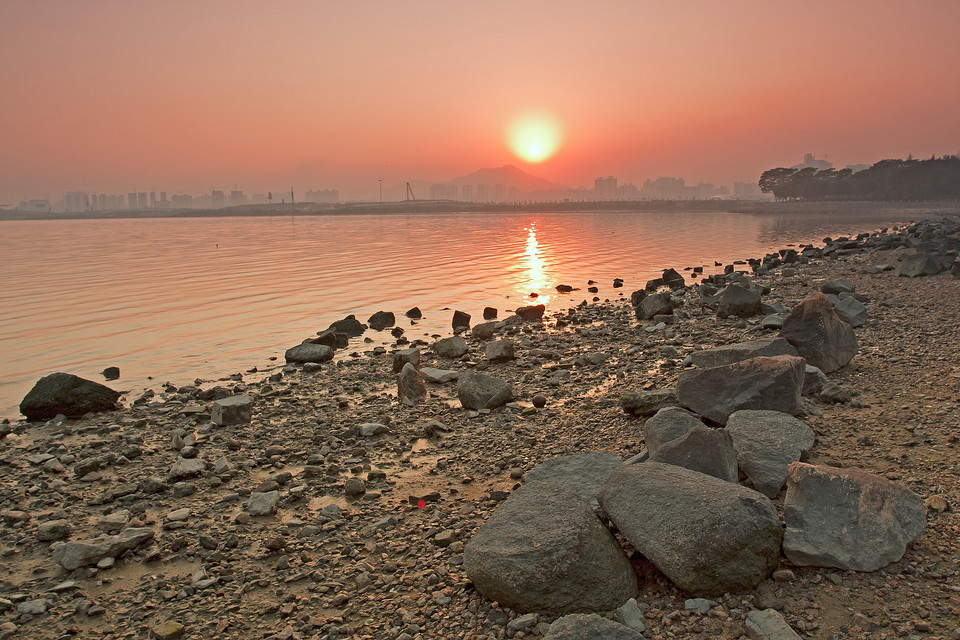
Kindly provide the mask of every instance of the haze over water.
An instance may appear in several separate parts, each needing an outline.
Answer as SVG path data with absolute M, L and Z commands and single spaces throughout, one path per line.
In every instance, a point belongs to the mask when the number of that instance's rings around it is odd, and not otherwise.
M 283 363 L 283 351 L 352 312 L 363 322 L 377 310 L 393 311 L 410 340 L 449 333 L 453 308 L 464 310 L 480 323 L 483 306 L 498 307 L 501 319 L 523 304 L 545 303 L 550 311 L 568 308 L 594 296 L 586 291 L 590 278 L 598 283 L 601 299 L 627 295 L 666 268 L 705 266 L 707 273 L 718 271 L 713 262 L 757 257 L 792 243 L 819 242 L 824 236 L 850 234 L 918 216 L 892 213 L 852 214 L 846 216 L 672 212 L 525 213 L 382 215 L 295 217 L 33 221 L 0 223 L 0 354 L 0 417 L 17 418 L 20 399 L 41 376 L 60 370 L 102 382 L 101 369 L 119 365 L 123 377 L 108 384 L 116 389 L 158 388 L 165 380 L 180 385 Z M 425 318 L 414 326 L 402 313 L 417 305 Z M 561 282 L 582 289 L 560 297 L 553 288 Z M 388 332 L 366 332 L 380 345 L 393 342 Z M 355 339 L 346 352 L 373 348 Z M 626 280 L 623 289 L 612 289 L 614 277 Z

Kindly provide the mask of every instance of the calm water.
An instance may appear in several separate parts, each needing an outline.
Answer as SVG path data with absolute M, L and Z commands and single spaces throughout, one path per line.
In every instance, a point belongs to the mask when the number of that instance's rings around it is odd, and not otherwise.
M 549 308 L 566 308 L 592 296 L 585 291 L 589 278 L 599 282 L 601 299 L 634 290 L 665 268 L 707 265 L 758 256 L 791 243 L 820 241 L 823 237 L 873 229 L 910 216 L 890 214 L 844 216 L 842 220 L 822 215 L 787 216 L 722 213 L 595 213 L 418 215 L 1 222 L 0 240 L 0 417 L 19 418 L 18 403 L 39 377 L 60 370 L 101 381 L 100 370 L 119 365 L 123 377 L 110 384 L 117 389 L 143 389 L 169 380 L 178 385 L 272 364 L 269 360 L 351 312 L 364 322 L 376 310 L 394 311 L 410 339 L 450 331 L 451 307 L 466 311 L 479 320 L 484 305 L 506 310 L 529 303 L 528 293 L 537 292 Z M 416 304 L 426 315 L 416 327 L 401 314 Z M 585 289 L 559 297 L 552 288 L 561 282 Z M 389 333 L 366 332 L 380 343 L 389 342 Z M 625 279 L 623 290 L 612 289 L 613 278 Z M 358 341 L 350 350 L 367 348 Z

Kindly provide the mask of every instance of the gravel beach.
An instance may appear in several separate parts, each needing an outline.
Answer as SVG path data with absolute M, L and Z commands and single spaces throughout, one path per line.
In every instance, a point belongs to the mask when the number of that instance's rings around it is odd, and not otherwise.
M 687 278 L 671 323 L 637 319 L 629 297 L 643 282 L 602 283 L 576 308 L 547 314 L 541 322 L 506 322 L 487 341 L 465 331 L 467 354 L 449 359 L 416 342 L 366 351 L 356 339 L 331 362 L 280 367 L 263 382 L 246 384 L 241 373 L 203 384 L 176 380 L 155 397 L 123 398 L 124 410 L 0 426 L 0 625 L 0 638 L 331 638 L 461 639 L 542 637 L 557 616 L 518 613 L 480 596 L 463 570 L 464 546 L 531 469 L 550 458 L 583 451 L 613 451 L 625 460 L 644 451 L 643 418 L 624 413 L 619 398 L 630 391 L 673 389 L 689 355 L 702 349 L 778 335 L 762 314 L 743 320 L 717 316 L 683 265 L 664 264 Z M 762 302 L 790 310 L 830 280 L 847 279 L 867 309 L 867 322 L 856 329 L 860 352 L 851 363 L 828 375 L 828 391 L 805 399 L 800 416 L 817 434 L 807 463 L 865 470 L 895 481 L 915 492 L 927 505 L 927 527 L 900 560 L 872 573 L 794 566 L 782 555 L 777 570 L 756 589 L 694 603 L 643 557 L 632 556 L 647 638 L 743 638 L 749 611 L 775 609 L 801 638 L 907 638 L 960 640 L 960 335 L 960 279 L 948 271 L 923 277 L 901 277 L 898 272 L 911 247 L 890 249 L 863 237 L 843 249 L 749 275 L 752 283 L 770 288 Z M 511 383 L 517 400 L 494 410 L 464 410 L 454 382 L 426 382 L 427 401 L 411 406 L 399 401 L 393 351 L 419 346 L 421 370 L 478 371 Z M 116 536 L 114 549 L 69 570 L 55 550 L 64 542 L 91 541 L 101 535 Z M 251 421 L 217 425 L 211 418 L 215 399 L 235 395 L 254 398 Z M 486 343 L 503 339 L 513 341 L 516 357 L 487 359 Z M 932 224 L 889 231 L 905 236 L 938 227 Z M 412 323 L 395 309 L 401 328 Z M 783 492 L 773 501 L 782 516 Z M 477 325 L 482 311 L 469 309 Z

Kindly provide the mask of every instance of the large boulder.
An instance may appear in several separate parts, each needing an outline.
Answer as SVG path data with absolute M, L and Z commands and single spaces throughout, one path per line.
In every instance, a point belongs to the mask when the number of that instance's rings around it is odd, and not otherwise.
M 445 338 L 436 341 L 433 345 L 434 352 L 439 356 L 445 358 L 458 358 L 467 353 L 468 349 L 466 341 L 461 336 L 455 336 L 451 337 Z
M 722 429 L 713 429 L 700 425 L 691 429 L 685 434 L 662 445 L 650 456 L 649 461 L 675 465 L 682 467 L 734 483 L 738 481 L 737 457 L 730 434 Z
M 608 475 L 624 464 L 617 453 L 606 451 L 588 451 L 552 458 L 540 464 L 524 476 L 526 482 L 547 482 L 556 484 L 573 491 L 593 506 L 597 505 L 596 495 L 601 485 Z
M 782 532 L 776 509 L 767 497 L 748 488 L 681 467 L 653 462 L 623 466 L 609 476 L 599 491 L 600 504 L 622 534 L 648 559 L 680 588 L 694 594 L 713 595 L 753 588 L 768 576 L 778 563 Z
M 636 317 L 643 320 L 652 318 L 656 315 L 669 315 L 673 313 L 673 304 L 669 292 L 662 292 L 646 296 L 635 309 Z
M 858 343 L 856 335 L 851 326 L 839 318 L 825 294 L 814 294 L 795 307 L 785 319 L 779 335 L 789 341 L 797 350 L 798 354 L 806 359 L 808 363 L 819 368 L 825 373 L 830 373 L 849 363 L 858 352 Z
M 678 377 L 677 396 L 680 404 L 716 423 L 726 424 L 730 414 L 741 409 L 767 409 L 795 415 L 799 408 L 804 376 L 804 359 L 799 357 L 784 355 L 772 357 L 758 357 L 723 366 L 685 371 Z
M 649 416 L 655 414 L 661 409 L 671 406 L 677 406 L 676 392 L 672 389 L 664 390 L 647 390 L 635 392 L 625 392 L 620 399 L 620 407 L 628 414 L 634 416 Z
M 711 349 L 701 350 L 692 352 L 689 357 L 691 363 L 700 368 L 706 368 L 725 365 L 755 357 L 765 356 L 770 357 L 782 355 L 798 355 L 796 350 L 785 338 L 775 337 L 751 341 L 725 345 Z
M 114 410 L 117 401 L 121 394 L 106 386 L 71 374 L 57 372 L 41 378 L 25 396 L 20 405 L 20 412 L 31 421 L 46 420 L 61 414 L 71 417 L 79 417 L 87 413 L 110 411 Z
M 637 593 L 636 577 L 626 556 L 586 501 L 572 491 L 551 483 L 529 482 L 512 494 L 476 532 L 464 549 L 464 570 L 481 595 L 522 612 L 561 613 L 606 611 L 617 607 Z
M 378 311 L 369 318 L 367 322 L 370 327 L 375 330 L 380 331 L 386 328 L 394 326 L 396 321 L 395 315 L 393 312 L 383 311 Z
M 685 287 L 685 281 L 682 275 L 673 268 L 664 269 L 661 279 L 664 285 L 668 286 L 671 289 L 677 289 Z
M 551 625 L 543 640 L 644 640 L 644 635 L 626 626 L 596 614 L 571 614 L 558 619 Z
M 398 373 L 403 369 L 405 364 L 410 363 L 415 367 L 419 369 L 421 361 L 421 354 L 419 348 L 409 348 L 394 352 L 392 366 L 393 373 Z
M 458 381 L 458 397 L 462 406 L 466 409 L 478 410 L 483 409 L 491 409 L 501 406 L 514 399 L 514 393 L 511 385 L 506 381 L 490 376 L 472 371 L 468 371 L 461 374 Z
M 338 333 L 346 335 L 348 337 L 358 337 L 368 328 L 358 320 L 351 314 L 340 320 L 334 322 L 329 325 L 328 329 Z
M 810 450 L 816 439 L 815 432 L 803 421 L 782 412 L 758 410 L 743 410 L 733 413 L 728 419 L 726 430 L 731 435 L 739 467 L 743 470 L 756 489 L 771 499 L 777 496 L 785 481 L 789 464 L 800 460 L 802 455 Z
M 427 392 L 421 372 L 410 362 L 406 362 L 397 377 L 398 389 L 398 398 L 401 403 L 407 406 L 415 406 L 427 400 Z
M 322 363 L 332 360 L 334 353 L 333 349 L 327 345 L 310 343 L 309 342 L 298 345 L 286 350 L 284 356 L 286 362 L 293 363 Z
M 916 253 L 904 255 L 898 275 L 905 277 L 916 277 L 928 275 L 935 275 L 944 270 L 943 265 L 937 256 L 930 253 L 917 251 Z
M 751 317 L 760 313 L 761 307 L 761 297 L 759 292 L 742 287 L 736 284 L 730 284 L 720 293 L 716 316 L 723 318 L 730 316 L 735 316 L 743 318 Z
M 151 528 L 129 528 L 119 534 L 93 539 L 73 541 L 57 544 L 53 551 L 53 559 L 69 572 L 81 567 L 95 564 L 106 557 L 115 558 L 127 551 L 135 549 L 153 541 L 155 534 Z
M 515 310 L 516 315 L 528 322 L 538 322 L 542 321 L 546 305 L 540 304 L 538 305 L 524 306 L 520 307 Z
M 921 534 L 926 524 L 925 508 L 921 499 L 907 488 L 879 476 L 859 470 L 817 466 L 796 462 L 789 465 L 784 510 L 786 526 L 783 545 L 784 554 L 794 564 L 800 566 L 824 566 L 857 571 L 874 571 L 900 559 L 905 552 L 907 545 Z
M 671 441 L 684 436 L 692 429 L 705 426 L 700 420 L 685 409 L 678 406 L 662 408 L 653 416 L 647 420 L 643 427 L 644 437 L 644 442 L 648 452 L 651 456 L 656 454 L 660 447 Z

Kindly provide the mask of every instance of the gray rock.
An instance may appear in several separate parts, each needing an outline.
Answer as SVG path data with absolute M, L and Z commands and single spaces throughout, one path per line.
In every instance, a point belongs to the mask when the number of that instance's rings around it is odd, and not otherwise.
M 697 595 L 711 595 L 754 588 L 778 565 L 782 531 L 776 510 L 768 498 L 748 488 L 680 467 L 653 462 L 641 464 L 624 466 L 607 477 L 599 493 L 600 504 L 623 535 L 639 551 L 680 588 Z
M 840 300 L 841 301 L 834 306 L 834 310 L 841 319 L 852 327 L 856 328 L 862 326 L 866 323 L 868 314 L 866 306 L 853 297 L 848 297 Z
M 129 528 L 117 535 L 85 540 L 57 544 L 53 551 L 53 560 L 69 571 L 85 566 L 92 565 L 107 557 L 115 558 L 127 551 L 135 549 L 153 541 L 155 535 L 152 529 L 146 528 Z
M 761 296 L 759 292 L 742 287 L 736 284 L 730 284 L 720 293 L 716 316 L 723 318 L 730 316 L 737 316 L 743 318 L 751 317 L 760 313 Z
M 72 531 L 72 526 L 68 520 L 59 519 L 47 521 L 40 524 L 37 529 L 37 538 L 39 541 L 46 542 L 61 540 L 68 538 Z
M 401 403 L 407 406 L 415 406 L 427 400 L 427 391 L 422 377 L 419 371 L 411 362 L 407 362 L 400 373 L 397 378 L 398 390 L 398 398 Z
M 745 624 L 748 638 L 752 640 L 799 640 L 800 638 L 777 611 L 773 609 L 753 610 L 748 613 Z
M 476 325 L 472 328 L 471 333 L 477 340 L 489 340 L 494 336 L 501 323 L 496 322 L 487 322 Z
M 459 379 L 460 373 L 457 371 L 446 370 L 430 367 L 422 367 L 420 372 L 425 381 L 433 383 L 442 384 L 455 381 Z
M 690 354 L 690 362 L 700 368 L 706 368 L 726 365 L 745 360 L 750 358 L 763 356 L 770 357 L 782 355 L 798 355 L 796 350 L 786 339 L 778 337 L 725 345 L 711 349 L 695 351 Z
M 418 369 L 420 368 L 421 358 L 420 350 L 416 348 L 410 348 L 396 351 L 393 355 L 393 360 L 392 369 L 395 374 L 401 372 L 405 364 L 410 363 Z
M 327 330 L 331 330 L 337 333 L 343 334 L 349 337 L 358 337 L 366 330 L 367 326 L 361 323 L 351 314 L 341 320 L 336 321 L 330 324 Z
M 825 373 L 830 373 L 849 363 L 858 352 L 858 343 L 856 335 L 850 325 L 841 320 L 824 294 L 814 294 L 793 309 L 784 322 L 780 335 L 788 340 L 797 350 L 799 355 L 806 359 L 808 363 L 819 368 Z
M 329 346 L 323 344 L 307 343 L 303 343 L 286 350 L 284 356 L 286 362 L 295 363 L 322 363 L 332 360 L 334 355 L 334 350 Z
M 539 613 L 529 613 L 521 615 L 507 623 L 506 630 L 506 634 L 508 638 L 512 638 L 518 631 L 522 631 L 530 628 L 536 626 L 539 621 Z
M 685 600 L 684 605 L 684 610 L 691 611 L 704 615 L 708 613 L 712 607 L 718 604 L 714 601 L 703 598 L 694 598 Z
M 121 394 L 101 384 L 66 373 L 54 373 L 40 379 L 23 399 L 20 405 L 20 412 L 32 421 L 51 419 L 60 414 L 70 417 L 79 417 L 87 413 L 110 411 L 115 410 L 117 400 Z
M 636 315 L 638 319 L 650 319 L 657 315 L 669 315 L 673 313 L 673 303 L 669 292 L 663 292 L 649 295 L 642 300 L 635 310 Z
M 635 630 L 596 614 L 572 614 L 560 618 L 550 625 L 548 633 L 544 636 L 544 640 L 645 640 L 643 635 Z
M 510 384 L 503 380 L 471 371 L 461 374 L 458 383 L 458 397 L 463 407 L 467 409 L 491 409 L 501 406 L 514 399 L 514 393 Z
M 435 353 L 440 357 L 453 359 L 458 358 L 467 353 L 468 349 L 466 341 L 460 335 L 441 339 L 434 343 L 433 348 Z
M 783 315 L 775 313 L 767 315 L 761 320 L 761 327 L 765 329 L 771 329 L 778 330 L 782 328 L 784 319 Z
M 789 465 L 784 510 L 786 526 L 783 547 L 785 556 L 796 566 L 824 566 L 859 571 L 874 571 L 900 559 L 906 550 L 906 546 L 921 534 L 926 524 L 925 508 L 921 499 L 907 488 L 879 476 L 859 470 L 817 466 L 796 462 Z
M 663 444 L 650 456 L 649 461 L 675 465 L 682 467 L 734 483 L 738 482 L 737 456 L 730 433 L 722 429 L 712 429 L 702 425 L 694 427 L 681 436 Z
M 506 362 L 515 359 L 515 346 L 513 342 L 509 340 L 500 340 L 491 342 L 486 345 L 486 356 L 489 361 L 494 362 Z
M 277 490 L 265 492 L 252 492 L 248 501 L 247 510 L 252 516 L 267 516 L 275 513 L 279 494 Z
M 344 490 L 345 495 L 352 497 L 357 497 L 363 495 L 366 491 L 366 486 L 362 479 L 355 477 L 350 477 L 345 481 Z
M 51 605 L 49 601 L 45 599 L 34 599 L 21 602 L 17 604 L 17 612 L 22 615 L 31 615 L 36 616 L 44 614 Z
M 176 480 L 188 478 L 200 475 L 206 468 L 206 460 L 199 458 L 187 459 L 181 458 L 177 458 L 168 475 L 172 480 Z
M 385 425 L 381 423 L 363 423 L 358 426 L 358 432 L 361 437 L 372 437 L 389 432 L 389 428 Z
M 676 392 L 670 388 L 667 390 L 648 390 L 636 392 L 627 392 L 620 397 L 620 406 L 627 413 L 634 416 L 648 416 L 656 413 L 663 408 L 671 406 L 677 406 Z
M 396 321 L 394 312 L 378 311 L 369 318 L 367 322 L 370 328 L 380 331 L 386 328 L 394 326 Z
M 772 499 L 778 494 L 786 479 L 789 464 L 800 460 L 803 454 L 810 450 L 816 439 L 815 432 L 804 422 L 787 414 L 773 411 L 743 410 L 731 414 L 725 429 L 732 437 L 738 464 L 758 491 Z
M 515 314 L 525 321 L 528 322 L 541 322 L 545 311 L 545 305 L 539 304 L 540 305 L 524 306 L 516 309 Z
M 842 293 L 852 293 L 856 290 L 852 283 L 845 279 L 840 278 L 826 282 L 821 287 L 821 292 L 825 294 L 831 294 L 838 295 Z
M 619 623 L 641 634 L 646 631 L 644 615 L 640 609 L 635 598 L 631 598 L 614 612 L 614 620 Z
M 723 366 L 685 371 L 678 377 L 677 396 L 680 404 L 719 424 L 726 424 L 729 414 L 742 409 L 767 409 L 795 415 L 799 408 L 803 382 L 804 362 L 802 358 L 785 355 L 773 357 L 758 357 Z
M 551 483 L 529 482 L 512 494 L 476 532 L 464 550 L 464 568 L 468 577 L 483 596 L 522 612 L 560 613 L 608 610 L 616 607 L 637 593 L 636 577 L 626 557 L 610 533 L 598 519 L 589 505 L 574 492 Z
M 827 377 L 820 369 L 807 363 L 804 370 L 804 378 L 802 394 L 806 396 L 818 395 L 827 383 Z
M 524 479 L 528 482 L 545 482 L 557 484 L 576 493 L 593 506 L 598 506 L 596 495 L 602 483 L 609 474 L 624 464 L 617 453 L 606 451 L 589 451 L 562 456 L 545 461 L 526 474 Z
M 224 425 L 245 424 L 251 422 L 254 403 L 253 398 L 248 395 L 237 395 L 225 398 L 214 401 L 211 410 L 211 420 L 218 425 Z
M 695 428 L 705 426 L 699 419 L 686 410 L 680 407 L 665 407 L 647 421 L 644 426 L 644 442 L 648 452 L 652 456 L 665 444 L 675 439 L 683 437 L 686 433 Z
M 917 251 L 916 253 L 904 255 L 899 272 L 899 275 L 903 277 L 917 277 L 937 274 L 944 270 L 943 265 L 936 255 L 925 252 Z

